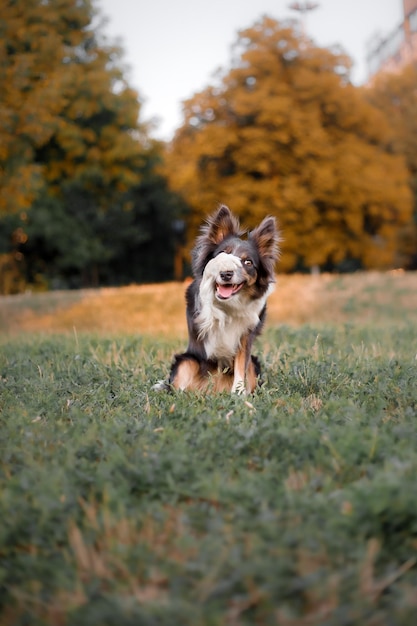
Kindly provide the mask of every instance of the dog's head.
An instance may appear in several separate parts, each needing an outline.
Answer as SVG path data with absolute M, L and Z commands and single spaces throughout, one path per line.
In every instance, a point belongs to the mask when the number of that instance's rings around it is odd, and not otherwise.
M 221 206 L 216 213 L 211 216 L 202 230 L 193 253 L 193 265 L 194 275 L 198 278 L 204 276 L 212 279 L 215 296 L 218 301 L 228 301 L 244 291 L 250 298 L 260 297 L 266 293 L 274 279 L 274 267 L 279 255 L 278 244 L 280 240 L 274 217 L 266 217 L 257 228 L 249 232 L 246 239 L 241 238 L 244 233 L 240 228 L 239 222 L 226 206 Z

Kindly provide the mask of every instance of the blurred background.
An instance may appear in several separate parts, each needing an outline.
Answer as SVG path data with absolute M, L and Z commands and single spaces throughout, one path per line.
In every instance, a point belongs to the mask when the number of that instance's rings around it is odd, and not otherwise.
M 0 294 L 184 280 L 190 273 L 189 252 L 201 221 L 221 203 L 227 204 L 250 229 L 268 213 L 277 216 L 284 240 L 279 272 L 286 273 L 352 272 L 359 270 L 417 269 L 417 0 L 362 1 L 272 2 L 253 0 L 204 3 L 199 1 L 132 3 L 122 0 L 4 0 L 0 25 Z

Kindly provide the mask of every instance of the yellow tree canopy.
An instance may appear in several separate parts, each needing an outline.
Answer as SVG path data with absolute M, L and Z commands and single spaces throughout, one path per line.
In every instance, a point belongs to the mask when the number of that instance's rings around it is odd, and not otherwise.
M 398 228 L 410 219 L 410 194 L 403 159 L 388 152 L 389 129 L 385 116 L 365 101 L 360 91 L 349 83 L 350 60 L 341 51 L 317 48 L 292 25 L 284 25 L 267 17 L 239 34 L 231 67 L 223 76 L 219 85 L 209 87 L 186 102 L 184 106 L 184 124 L 177 132 L 167 155 L 167 166 L 171 182 L 193 208 L 190 225 L 191 239 L 204 216 L 220 202 L 226 203 L 252 226 L 268 213 L 278 218 L 285 239 L 281 269 L 289 270 L 317 265 L 331 269 L 346 261 L 354 261 L 366 267 L 387 267 L 392 263 L 395 252 Z
M 94 11 L 90 0 L 6 0 L 1 7 L 0 34 L 0 214 L 23 211 L 31 206 L 42 187 L 46 185 L 52 192 L 69 181 L 80 180 L 83 185 L 99 191 L 107 187 L 107 198 L 111 190 L 124 191 L 138 181 L 137 170 L 142 164 L 143 149 L 138 141 L 140 130 L 138 123 L 139 106 L 137 94 L 125 83 L 119 63 L 120 49 L 105 45 L 93 27 Z
M 389 120 L 393 131 L 391 144 L 394 151 L 405 156 L 410 174 L 416 179 L 414 183 L 417 191 L 417 69 L 414 65 L 409 65 L 400 74 L 384 73 L 378 76 L 371 88 L 365 90 L 365 94 L 371 103 L 383 111 Z
M 365 94 L 369 101 L 381 110 L 389 119 L 392 130 L 391 148 L 394 153 L 401 155 L 405 158 L 409 173 L 409 178 L 414 200 L 414 217 L 401 232 L 401 241 L 400 256 L 405 266 L 411 269 L 417 269 L 417 68 L 413 65 L 408 65 L 403 72 L 396 74 L 387 73 L 379 75 L 371 88 L 365 90 Z

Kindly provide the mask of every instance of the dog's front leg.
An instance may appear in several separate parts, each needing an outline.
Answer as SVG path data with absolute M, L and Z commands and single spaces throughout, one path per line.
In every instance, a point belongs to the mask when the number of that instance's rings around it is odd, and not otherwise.
M 248 359 L 248 342 L 246 336 L 242 341 L 238 351 L 235 357 L 234 364 L 234 376 L 232 388 L 232 393 L 236 393 L 240 395 L 245 395 L 248 391 L 246 384 L 246 374 Z

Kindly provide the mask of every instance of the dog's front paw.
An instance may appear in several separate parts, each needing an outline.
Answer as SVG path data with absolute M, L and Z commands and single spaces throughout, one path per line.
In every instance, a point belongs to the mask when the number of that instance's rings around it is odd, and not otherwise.
M 152 391 L 163 392 L 170 391 L 171 388 L 168 382 L 164 380 L 160 380 L 152 386 Z
M 246 387 L 244 380 L 239 380 L 235 382 L 234 381 L 232 388 L 232 393 L 236 393 L 238 395 L 246 395 L 247 392 Z

